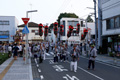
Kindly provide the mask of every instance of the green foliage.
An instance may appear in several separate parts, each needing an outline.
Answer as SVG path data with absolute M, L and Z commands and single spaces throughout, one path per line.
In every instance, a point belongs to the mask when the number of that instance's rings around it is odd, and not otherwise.
M 60 13 L 60 15 L 59 15 L 57 20 L 58 22 L 58 26 L 60 26 L 60 19 L 64 17 L 65 18 L 78 18 L 78 16 L 74 13 Z
M 0 53 L 0 64 L 1 64 L 8 59 L 8 53 Z
M 90 15 L 88 15 L 87 20 L 87 22 L 93 22 L 93 20 Z
M 114 54 L 111 52 L 109 52 L 109 56 L 114 57 Z

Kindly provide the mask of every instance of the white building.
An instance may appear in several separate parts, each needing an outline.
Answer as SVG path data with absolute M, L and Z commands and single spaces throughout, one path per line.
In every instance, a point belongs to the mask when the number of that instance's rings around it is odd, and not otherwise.
M 16 33 L 17 28 L 18 24 L 18 21 L 15 16 L 0 16 L 0 41 L 14 42 L 12 41 L 14 41 L 13 37 Z
M 39 28 L 38 24 L 33 22 L 29 22 L 28 24 L 29 34 L 28 35 L 28 39 L 29 43 L 34 42 L 39 42 L 44 40 L 44 34 L 43 32 L 43 36 L 40 37 L 39 32 Z M 20 32 L 22 33 L 22 31 L 25 26 L 24 24 L 18 26 Z M 26 37 L 24 35 L 23 40 L 26 40 Z M 44 32 L 44 27 L 43 30 Z
M 103 36 L 102 46 L 105 50 L 104 53 L 107 53 L 107 48 L 109 47 L 113 50 L 111 51 L 119 52 L 120 54 L 120 0 L 101 0 L 102 10 L 102 38 Z
M 64 32 L 62 37 L 61 35 L 60 39 L 63 41 L 66 41 L 68 39 L 68 44 L 75 44 L 73 43 L 78 44 L 82 42 L 81 39 L 81 34 L 83 33 L 84 27 L 85 29 L 87 24 L 87 27 L 91 29 L 88 33 L 88 39 L 92 38 L 91 37 L 91 35 L 95 35 L 95 27 L 94 23 L 86 23 L 88 24 L 84 23 L 85 22 L 81 20 L 83 19 L 75 18 L 63 18 L 60 20 L 60 24 L 64 25 Z M 70 38 L 68 38 L 67 37 L 67 32 L 69 29 L 69 25 L 72 25 L 74 28 L 73 32 Z M 76 34 L 76 31 L 77 25 L 79 22 L 81 26 L 80 27 L 80 33 L 78 34 Z

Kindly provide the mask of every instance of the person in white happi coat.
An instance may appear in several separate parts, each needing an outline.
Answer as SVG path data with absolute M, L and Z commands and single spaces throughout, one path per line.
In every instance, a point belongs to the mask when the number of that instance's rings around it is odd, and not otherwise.
M 92 68 L 94 71 L 95 67 L 95 59 L 97 56 L 97 50 L 94 46 L 96 45 L 91 45 L 91 49 L 89 55 L 88 70 L 89 70 L 91 66 L 92 63 Z
M 74 67 L 74 72 L 78 71 L 77 70 L 77 60 L 79 60 L 79 53 L 77 49 L 76 50 L 76 45 L 74 45 L 73 48 L 70 53 L 71 59 L 70 68 L 72 72 Z

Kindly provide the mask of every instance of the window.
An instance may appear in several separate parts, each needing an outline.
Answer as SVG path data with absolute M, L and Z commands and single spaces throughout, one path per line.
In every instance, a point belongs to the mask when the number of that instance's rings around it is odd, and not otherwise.
M 77 21 L 68 21 L 68 26 L 71 25 L 74 27 L 76 27 L 79 22 Z
M 35 35 L 39 35 L 39 31 L 37 30 L 35 30 Z
M 0 21 L 0 25 L 9 25 L 9 21 Z
M 2 25 L 2 21 L 0 21 L 0 25 Z
M 114 27 L 114 18 L 110 19 L 108 19 L 107 22 L 107 29 L 113 29 Z
M 116 17 L 115 20 L 115 28 L 119 28 L 120 26 L 120 18 L 118 17 Z
M 3 25 L 9 25 L 9 21 L 3 21 Z
M 63 21 L 64 29 L 63 36 L 65 36 L 65 30 L 66 32 L 65 28 L 66 26 L 65 25 L 65 21 Z
M 113 29 L 114 27 L 114 19 L 110 19 L 110 29 Z

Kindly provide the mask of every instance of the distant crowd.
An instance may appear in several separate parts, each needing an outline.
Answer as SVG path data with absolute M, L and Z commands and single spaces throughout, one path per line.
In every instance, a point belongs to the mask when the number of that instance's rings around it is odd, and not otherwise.
M 80 55 L 82 55 L 84 50 L 84 54 L 86 54 L 88 55 L 89 53 L 89 61 L 88 68 L 89 70 L 92 63 L 92 69 L 94 69 L 94 67 L 95 59 L 97 55 L 97 51 L 94 47 L 94 45 L 91 45 L 91 48 L 90 45 L 86 44 L 85 43 L 83 47 L 80 43 L 79 45 L 77 44 L 71 45 L 73 46 L 68 46 L 68 44 L 67 43 L 63 44 L 60 42 L 53 43 L 53 41 L 51 42 L 47 42 L 33 43 L 29 44 L 27 48 L 26 48 L 24 44 L 16 44 L 18 43 L 10 44 L 0 44 L 0 52 L 4 53 L 8 53 L 9 58 L 10 57 L 13 56 L 16 61 L 17 59 L 17 57 L 23 57 L 24 62 L 26 60 L 24 59 L 31 57 L 37 59 L 39 59 L 39 63 L 40 63 L 44 62 L 42 61 L 46 59 L 46 54 L 50 54 L 50 52 L 53 56 L 53 59 L 54 63 L 63 62 L 65 62 L 69 60 L 71 61 L 70 67 L 72 71 L 73 69 L 72 67 L 74 66 L 74 72 L 76 72 L 77 68 L 77 62 L 79 59 Z M 26 51 L 28 51 L 28 54 L 26 54 Z

